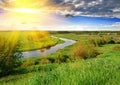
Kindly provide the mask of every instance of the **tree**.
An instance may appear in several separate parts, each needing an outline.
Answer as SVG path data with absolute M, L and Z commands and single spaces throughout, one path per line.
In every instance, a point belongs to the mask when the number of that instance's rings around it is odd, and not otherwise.
M 19 46 L 18 41 L 19 40 L 9 39 L 8 39 L 2 36 L 0 36 L 0 76 L 3 76 L 9 74 L 12 70 L 13 72 L 13 69 L 19 65 L 20 65 L 20 59 L 22 56 L 23 55 L 19 52 L 18 51 Z

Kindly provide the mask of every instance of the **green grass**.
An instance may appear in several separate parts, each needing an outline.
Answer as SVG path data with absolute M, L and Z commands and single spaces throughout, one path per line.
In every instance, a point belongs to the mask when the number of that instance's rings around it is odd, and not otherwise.
M 84 60 L 78 61 L 74 63 L 70 63 L 66 64 L 63 65 L 51 72 L 48 72 L 44 74 L 37 74 L 30 79 L 31 82 L 28 83 L 28 85 L 40 85 L 38 84 L 45 85 L 52 85 L 50 84 L 55 85 L 119 85 L 120 83 L 120 69 L 119 71 L 120 64 L 120 60 L 119 58 L 120 54 L 119 52 L 119 56 L 112 56 L 104 58 L 99 58 L 87 60 L 86 61 Z M 118 61 L 119 59 L 119 63 Z
M 0 78 L 0 85 L 21 85 L 27 82 L 28 78 L 29 79 L 37 73 L 44 74 L 46 72 L 52 71 L 53 70 L 58 67 L 58 64 L 48 64 L 44 65 L 36 65 L 28 67 L 22 68 L 18 68 L 10 75 L 9 76 Z
M 79 41 L 88 41 L 90 36 L 93 37 L 98 37 L 98 35 L 89 35 L 85 34 L 83 35 L 71 33 L 67 34 L 53 34 L 58 37 L 66 38 Z
M 30 34 L 29 35 L 29 31 L 28 34 L 25 32 L 21 33 L 20 34 L 20 41 L 22 41 L 22 43 L 19 49 L 19 51 L 27 51 L 41 49 L 46 48 L 50 48 L 50 47 L 60 43 L 64 43 L 65 42 L 57 38 L 52 38 L 49 34 L 45 34 L 45 35 L 41 37 L 36 39 L 37 40 L 29 40 L 27 39 Z M 33 39 L 36 38 L 37 35 L 34 35 L 38 33 L 35 32 L 33 36 L 32 34 Z
M 0 78 L 0 85 L 120 85 L 120 52 L 119 50 L 117 51 L 113 49 L 114 47 L 119 46 L 120 46 L 120 44 L 106 44 L 99 47 L 98 48 L 100 55 L 99 55 L 94 58 L 85 59 L 81 59 L 74 61 L 58 63 L 40 64 L 30 66 L 26 67 L 21 67 L 14 70 L 13 74 L 10 75 L 5 77 Z M 81 35 L 71 34 L 67 34 L 61 35 L 63 34 L 57 34 L 57 36 L 71 39 L 85 42 L 88 41 L 89 35 Z M 51 58 L 56 59 L 58 54 L 58 52 L 42 57 L 36 57 L 32 58 L 22 59 L 23 62 L 26 62 L 39 61 L 45 58 Z M 70 52 L 73 46 L 73 45 L 66 47 L 63 49 L 59 51 L 62 55 L 66 55 L 70 57 Z M 96 37 L 98 35 L 92 35 L 92 37 Z M 67 35 L 69 36 L 66 36 Z
M 45 38 L 39 41 L 34 42 L 36 41 L 28 41 L 28 42 L 23 44 L 20 46 L 19 51 L 25 51 L 36 50 L 46 48 L 50 48 L 50 47 L 60 43 L 64 43 L 64 41 L 60 40 L 57 38 L 50 38 L 50 37 L 46 39 Z
M 109 52 L 96 58 L 84 60 L 80 60 L 73 62 L 69 63 L 65 63 L 58 65 L 60 64 L 53 64 L 53 67 L 50 65 L 43 65 L 46 66 L 41 68 L 43 69 L 39 70 L 35 70 L 35 68 L 39 68 L 37 66 L 35 67 L 33 66 L 27 69 L 29 70 L 26 71 L 32 71 L 29 73 L 16 75 L 14 75 L 3 78 L 0 79 L 1 83 L 1 85 L 119 85 L 120 83 L 120 52 L 116 52 L 112 51 L 113 52 Z M 51 70 L 48 69 L 51 67 Z M 52 68 L 54 67 L 54 69 Z M 110 56 L 107 56 L 108 55 Z
M 53 46 L 57 44 L 63 43 L 65 42 L 57 38 L 52 38 L 49 33 L 43 32 L 36 32 L 32 31 L 24 32 L 16 31 L 14 32 L 0 32 L 0 36 L 8 37 L 6 38 L 9 39 L 15 39 L 16 37 L 16 40 L 19 40 L 20 44 L 19 50 L 17 51 L 28 51 L 40 49 L 47 48 L 51 48 L 49 47 Z
M 105 53 L 111 51 L 112 51 L 115 46 L 120 46 L 120 44 L 105 44 L 107 45 L 103 45 L 98 48 L 99 52 L 101 53 Z

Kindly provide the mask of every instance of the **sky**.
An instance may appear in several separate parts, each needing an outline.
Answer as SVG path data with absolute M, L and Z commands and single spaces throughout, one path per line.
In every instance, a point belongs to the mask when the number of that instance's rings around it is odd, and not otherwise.
M 87 31 L 100 30 L 110 31 L 108 30 L 116 31 L 120 31 L 120 0 L 0 0 L 0 26 L 3 28 L 0 28 L 0 30 L 11 30 L 15 29 L 22 30 L 42 30 L 67 31 L 71 30 L 72 31 Z M 22 15 L 18 15 L 15 13 L 22 10 L 19 8 L 29 8 L 36 9 L 34 14 L 30 11 L 26 14 L 21 16 Z M 14 15 L 8 14 L 12 12 L 12 13 Z M 28 9 L 27 9 L 23 11 L 28 11 Z M 17 17 L 17 21 L 16 19 Z

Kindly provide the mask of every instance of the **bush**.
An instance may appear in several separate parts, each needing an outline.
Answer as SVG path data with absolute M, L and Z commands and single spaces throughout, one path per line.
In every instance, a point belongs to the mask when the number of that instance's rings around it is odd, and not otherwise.
M 17 52 L 19 47 L 18 42 L 17 40 L 13 39 L 8 39 L 4 37 L 0 36 L 0 43 L 1 41 L 0 46 L 0 76 L 3 76 L 8 74 L 16 67 L 20 65 L 20 59 L 22 56 L 23 55 L 19 52 Z
M 70 57 L 61 53 L 63 52 L 59 51 L 58 51 L 55 59 L 55 63 L 60 63 L 67 62 L 69 58 Z
M 105 39 L 100 37 L 93 37 L 92 39 L 91 37 L 89 41 L 95 45 L 96 47 L 102 45 L 106 43 Z
M 39 62 L 37 61 L 27 61 L 23 63 L 22 63 L 21 67 L 26 67 L 39 64 Z
M 85 59 L 91 57 L 96 57 L 94 56 L 98 55 L 98 53 L 95 46 L 93 44 L 89 43 L 86 43 L 81 42 L 77 43 L 72 49 L 71 52 L 72 57 L 76 59 L 80 59 L 81 58 Z
M 107 36 L 104 36 L 100 37 L 93 37 L 88 40 L 96 46 L 100 46 L 106 44 L 114 44 L 119 42 L 116 40 L 119 40 L 115 38 L 117 37 Z
M 45 58 L 41 60 L 40 63 L 43 64 L 47 64 L 51 63 L 49 59 Z
M 113 51 L 120 51 L 120 46 L 115 46 L 114 48 L 113 46 Z
M 120 44 L 120 36 L 116 36 L 115 38 L 114 36 L 114 40 L 116 44 Z

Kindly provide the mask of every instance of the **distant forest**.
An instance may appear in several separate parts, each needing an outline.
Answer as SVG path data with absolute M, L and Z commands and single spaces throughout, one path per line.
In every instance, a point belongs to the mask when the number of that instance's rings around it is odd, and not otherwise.
M 97 35 L 95 34 L 100 35 L 120 35 L 120 31 L 50 31 L 51 34 L 58 33 L 64 34 L 69 33 L 82 34 Z

